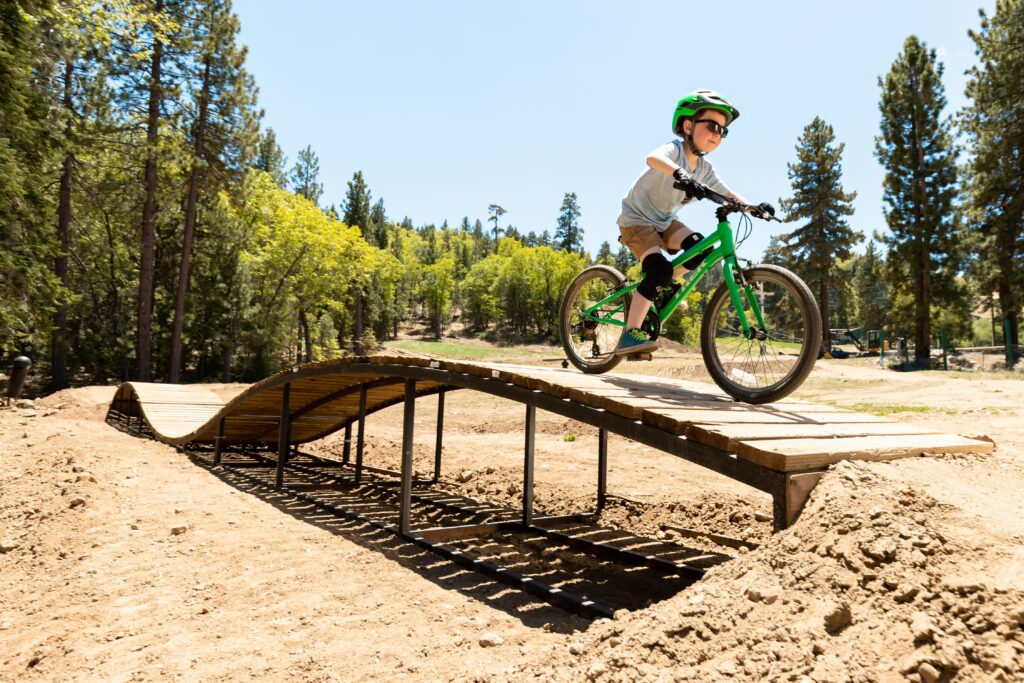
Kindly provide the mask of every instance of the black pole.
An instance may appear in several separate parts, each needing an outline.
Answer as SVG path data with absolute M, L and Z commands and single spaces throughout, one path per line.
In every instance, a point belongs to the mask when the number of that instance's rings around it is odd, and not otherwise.
M 445 399 L 445 390 L 443 387 L 438 393 L 437 424 L 435 456 L 433 482 L 439 481 L 440 477 L 442 458 L 443 428 L 443 423 Z
M 290 436 L 290 418 L 289 411 L 290 389 L 290 383 L 286 383 L 283 390 L 281 411 L 279 433 L 277 463 L 276 470 L 276 482 L 275 487 L 280 490 L 283 485 L 284 468 L 288 459 Z
M 218 425 L 218 432 L 215 443 L 215 450 L 213 463 L 220 466 L 221 462 L 224 443 L 225 422 L 225 418 L 221 418 Z
M 411 489 L 413 469 L 413 446 L 415 398 L 415 380 L 407 379 L 405 383 L 405 390 L 401 476 L 401 493 L 400 500 L 399 533 L 405 536 L 409 535 L 410 527 Z
M 364 440 L 367 394 L 365 383 L 360 389 L 359 411 L 357 441 L 356 458 L 354 479 L 357 484 L 361 482 L 363 463 Z
M 525 441 L 524 476 L 523 507 L 522 521 L 524 526 L 528 527 L 532 524 L 533 514 L 534 455 L 534 448 L 536 425 L 536 407 L 527 404 L 526 410 Z
M 344 438 L 344 445 L 342 462 L 347 465 L 350 460 L 352 429 L 352 425 L 350 421 L 345 427 Z
M 608 453 L 608 433 L 606 429 L 599 429 L 598 477 L 597 504 L 597 511 L 601 512 L 604 508 L 606 504 L 607 475 Z

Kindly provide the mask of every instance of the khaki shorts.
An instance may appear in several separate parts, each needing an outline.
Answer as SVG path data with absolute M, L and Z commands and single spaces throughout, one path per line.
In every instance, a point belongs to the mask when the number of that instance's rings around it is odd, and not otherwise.
M 620 227 L 620 233 L 619 242 L 628 247 L 638 261 L 642 261 L 643 254 L 649 250 L 656 247 L 667 251 L 672 237 L 681 231 L 691 232 L 686 226 L 678 221 L 673 221 L 664 231 L 659 233 L 655 227 L 648 225 Z

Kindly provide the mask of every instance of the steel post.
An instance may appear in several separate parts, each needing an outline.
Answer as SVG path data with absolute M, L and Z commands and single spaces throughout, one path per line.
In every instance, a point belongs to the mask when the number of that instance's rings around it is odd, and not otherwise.
M 407 379 L 405 383 L 405 396 L 403 424 L 403 436 L 401 470 L 401 483 L 399 521 L 399 533 L 407 537 L 410 532 L 411 491 L 413 468 L 413 445 L 415 401 L 415 389 L 416 383 L 414 379 Z
M 350 421 L 345 427 L 343 455 L 342 460 L 343 464 L 348 464 L 350 460 L 352 429 L 352 425 Z
M 225 418 L 220 418 L 218 425 L 218 431 L 215 443 L 215 450 L 213 462 L 214 465 L 221 465 L 224 442 L 225 422 Z
M 358 426 L 357 437 L 356 459 L 354 480 L 357 484 L 361 482 L 363 461 L 367 394 L 366 386 L 364 384 L 360 390 Z
M 278 443 L 278 452 L 277 457 L 275 487 L 280 490 L 283 485 L 284 468 L 285 468 L 288 458 L 290 443 L 290 414 L 289 410 L 290 392 L 290 383 L 286 383 L 283 388 Z
M 433 482 L 437 482 L 440 478 L 442 458 L 443 430 L 443 424 L 445 400 L 445 390 L 443 387 L 438 393 L 437 422 L 434 468 Z
M 608 434 L 607 430 L 603 428 L 599 430 L 598 474 L 597 505 L 597 511 L 601 512 L 604 508 L 606 504 L 607 484 L 608 441 Z
M 524 478 L 522 522 L 525 527 L 531 526 L 533 522 L 534 452 L 536 425 L 536 407 L 527 404 L 526 411 L 525 438 Z

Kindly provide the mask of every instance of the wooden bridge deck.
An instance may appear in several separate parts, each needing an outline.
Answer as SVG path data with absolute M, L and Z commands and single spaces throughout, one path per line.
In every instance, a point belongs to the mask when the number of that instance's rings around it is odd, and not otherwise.
M 622 374 L 585 375 L 575 371 L 533 366 L 446 361 L 417 356 L 379 354 L 309 364 L 281 372 L 255 384 L 227 403 L 205 387 L 128 382 L 121 385 L 111 405 L 111 413 L 143 418 L 157 439 L 170 444 L 205 443 L 279 443 L 283 432 L 291 445 L 316 440 L 349 426 L 367 414 L 406 401 L 408 388 L 414 398 L 462 387 L 482 391 L 555 412 L 649 444 L 774 494 L 776 501 L 776 527 L 789 525 L 826 466 L 844 459 L 881 460 L 935 453 L 964 451 L 990 452 L 993 443 L 946 434 L 908 423 L 829 406 L 794 400 L 755 406 L 736 402 L 710 385 L 657 377 Z M 286 416 L 289 430 L 280 429 Z

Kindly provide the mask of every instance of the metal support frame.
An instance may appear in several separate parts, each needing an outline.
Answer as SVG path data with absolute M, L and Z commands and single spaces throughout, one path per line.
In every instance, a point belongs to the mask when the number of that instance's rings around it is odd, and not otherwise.
M 224 442 L 225 424 L 226 418 L 220 418 L 218 425 L 218 431 L 215 443 L 214 464 L 219 466 L 221 463 L 224 446 Z
M 413 464 L 413 447 L 415 404 L 415 389 L 416 381 L 408 378 L 405 383 L 405 393 L 401 471 L 400 509 L 399 516 L 399 533 L 404 536 L 408 536 L 410 532 L 411 491 Z
M 352 426 L 351 421 L 345 424 L 344 443 L 342 463 L 347 465 L 350 461 L 352 431 Z
M 533 520 L 534 474 L 536 419 L 536 407 L 527 404 L 525 423 L 524 476 L 522 518 L 523 527 L 531 527 Z
M 597 512 L 600 513 L 605 508 L 607 500 L 607 476 L 608 454 L 608 434 L 607 430 L 603 428 L 599 430 L 598 467 L 597 502 Z
M 442 387 L 438 393 L 437 421 L 437 425 L 435 449 L 434 472 L 432 482 L 437 483 L 440 479 L 442 458 L 443 428 L 445 400 L 445 388 Z
M 367 395 L 366 385 L 364 384 L 360 389 L 356 456 L 355 472 L 354 476 L 356 484 L 361 481 L 362 475 L 365 433 L 365 426 Z
M 282 488 L 283 484 L 284 469 L 287 463 L 290 447 L 290 424 L 291 424 L 289 407 L 291 383 L 285 383 L 282 394 L 281 413 L 279 429 L 277 462 L 276 469 L 276 481 L 275 488 L 279 490 Z

